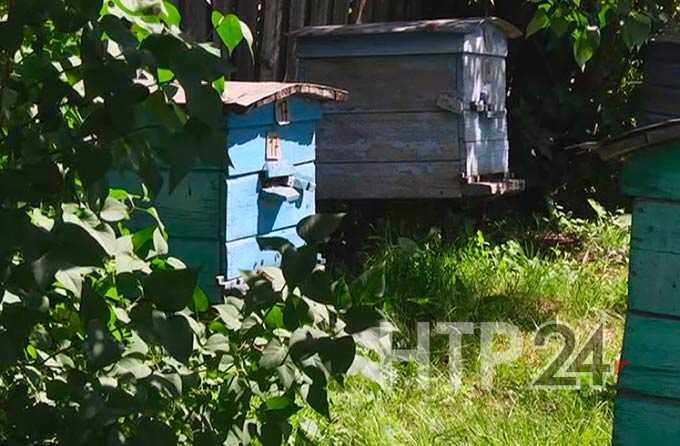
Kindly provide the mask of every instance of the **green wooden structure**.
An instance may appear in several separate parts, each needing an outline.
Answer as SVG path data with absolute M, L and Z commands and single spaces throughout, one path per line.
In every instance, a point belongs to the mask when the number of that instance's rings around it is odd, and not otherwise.
M 615 409 L 613 445 L 649 445 L 659 446 L 680 444 L 680 118 L 642 128 L 605 143 L 599 153 L 605 159 L 627 156 L 622 177 L 622 191 L 634 199 L 630 262 L 628 308 Z

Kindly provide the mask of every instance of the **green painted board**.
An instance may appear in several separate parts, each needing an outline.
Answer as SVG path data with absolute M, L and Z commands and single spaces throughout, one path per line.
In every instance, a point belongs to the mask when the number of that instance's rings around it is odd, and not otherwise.
M 617 399 L 615 407 L 613 446 L 677 446 L 680 442 L 680 401 L 645 397 L 622 392 Z
M 622 190 L 628 196 L 655 198 L 670 200 L 680 200 L 680 142 L 667 144 L 661 147 L 638 151 L 631 155 L 624 168 L 622 176 Z

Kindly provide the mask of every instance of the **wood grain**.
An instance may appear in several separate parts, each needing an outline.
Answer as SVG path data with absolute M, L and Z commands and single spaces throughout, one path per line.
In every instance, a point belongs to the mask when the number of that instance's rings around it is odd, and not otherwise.
M 182 17 L 182 29 L 186 31 L 193 39 L 202 42 L 209 39 L 211 27 L 209 26 L 210 22 L 210 8 L 207 2 L 203 0 L 199 1 L 193 0 L 181 0 L 180 5 L 180 10 Z
M 333 7 L 331 23 L 341 25 L 349 23 L 349 16 L 350 0 L 333 0 Z
M 301 74 L 304 80 L 342 88 L 351 92 L 346 103 L 328 104 L 327 113 L 341 112 L 345 113 L 387 111 L 441 111 L 436 104 L 439 95 L 454 88 L 456 84 L 455 73 L 451 66 L 452 57 L 445 55 L 422 55 L 413 57 L 385 56 L 378 58 L 331 58 L 302 60 Z
M 256 63 L 259 59 L 258 55 L 259 49 L 258 45 L 254 44 L 253 52 L 255 53 L 254 59 L 244 43 L 237 47 L 234 53 L 233 59 L 237 69 L 234 75 L 234 80 L 248 81 L 256 79 L 257 71 Z M 257 25 L 259 13 L 258 7 L 259 1 L 249 0 L 244 1 L 242 0 L 238 2 L 237 13 L 239 17 L 250 29 L 253 35 L 257 36 L 258 29 Z
M 670 399 L 651 398 L 626 392 L 621 392 L 618 397 L 615 404 L 613 440 L 612 445 L 617 446 L 637 446 L 641 445 L 672 446 L 677 444 L 677 440 L 680 436 L 680 402 Z
M 315 0 L 311 2 L 310 21 L 310 25 L 326 25 L 330 23 L 331 15 L 331 0 Z
M 307 4 L 307 0 L 290 0 L 289 12 L 288 33 L 297 31 L 303 28 L 305 24 L 305 17 Z M 290 81 L 293 80 L 298 80 L 297 67 L 298 63 L 297 58 L 297 39 L 288 37 L 287 42 L 287 56 L 285 79 Z
M 282 78 L 285 68 L 281 53 L 282 53 L 282 48 L 284 5 L 284 0 L 266 0 L 264 3 L 264 10 L 263 17 L 264 23 L 262 29 L 260 51 L 260 74 L 259 78 L 261 81 L 274 80 L 278 80 Z
M 460 163 L 453 161 L 447 162 L 405 162 L 383 163 L 318 163 L 317 168 L 318 187 L 317 194 L 319 199 L 370 199 L 453 198 L 461 196 L 460 173 Z
M 509 172 L 509 145 L 507 140 L 497 140 L 493 141 L 482 141 L 465 143 L 465 170 L 462 171 L 463 176 L 470 177 L 492 174 L 505 173 Z
M 317 144 L 318 159 L 322 162 L 358 162 L 395 161 L 460 160 L 459 128 L 458 117 L 446 112 L 407 112 L 400 113 L 335 114 L 326 116 L 320 123 Z

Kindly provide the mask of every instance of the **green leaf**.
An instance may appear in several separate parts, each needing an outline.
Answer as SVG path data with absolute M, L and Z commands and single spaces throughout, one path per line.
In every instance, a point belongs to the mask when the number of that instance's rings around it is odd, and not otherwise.
M 85 324 L 89 323 L 92 320 L 96 320 L 105 325 L 109 322 L 111 315 L 110 309 L 104 298 L 96 293 L 89 286 L 85 288 L 80 305 L 80 315 L 81 321 Z
M 141 360 L 137 358 L 125 357 L 117 363 L 114 369 L 114 376 L 124 376 L 129 375 L 139 380 L 149 377 L 152 373 L 152 369 Z
M 96 368 L 102 368 L 117 361 L 123 350 L 122 345 L 118 344 L 110 334 L 105 325 L 100 320 L 92 319 L 87 326 L 87 336 L 83 346 L 85 352 L 90 363 Z
M 333 339 L 329 338 L 325 338 L 320 341 L 319 354 L 324 363 L 325 367 L 336 377 L 343 375 L 349 370 L 354 360 L 356 353 L 356 345 L 352 336 L 346 336 Z
M 279 342 L 278 339 L 271 339 L 263 351 L 258 364 L 261 367 L 268 370 L 276 368 L 282 365 L 288 353 L 288 349 Z
M 229 54 L 231 55 L 236 47 L 243 41 L 246 36 L 244 36 L 244 31 L 240 20 L 235 14 L 226 14 L 219 22 L 219 24 L 216 28 L 217 33 L 223 43 L 228 50 Z M 218 12 L 213 10 L 213 24 L 215 23 Z
M 281 268 L 287 284 L 292 290 L 309 277 L 317 266 L 318 259 L 318 255 L 315 249 L 309 246 L 302 246 L 299 250 L 293 249 L 289 249 L 284 252 L 282 257 Z
M 172 446 L 178 444 L 178 440 L 176 435 L 170 427 L 159 421 L 148 419 L 143 419 L 138 426 L 133 437 L 131 438 L 130 443 L 133 446 Z
M 526 33 L 526 37 L 529 37 L 542 29 L 547 28 L 550 24 L 550 19 L 544 9 L 539 7 L 527 27 Z
M 263 417 L 268 422 L 283 422 L 287 420 L 301 409 L 293 400 L 284 396 L 276 396 L 267 399 L 260 407 L 260 410 L 264 412 Z
M 333 284 L 332 289 L 333 296 L 334 302 L 336 309 L 344 309 L 351 304 L 352 300 L 350 289 L 347 283 L 343 277 Z
M 305 296 L 317 302 L 324 304 L 335 304 L 335 297 L 332 288 L 332 276 L 327 271 L 321 270 L 315 270 L 301 285 L 301 290 Z
M 242 324 L 242 317 L 240 313 L 239 309 L 232 305 L 228 304 L 214 305 L 213 307 L 218 313 L 220 319 L 225 324 L 227 328 L 233 331 L 240 329 Z
M 180 315 L 176 315 L 169 317 L 159 311 L 154 311 L 152 317 L 154 331 L 157 335 L 161 343 L 172 357 L 183 363 L 187 363 L 193 351 L 194 333 L 189 323 L 186 318 Z
M 343 316 L 343 319 L 347 325 L 345 331 L 350 334 L 356 333 L 378 326 L 380 321 L 384 320 L 384 317 L 380 311 L 371 306 L 358 306 L 350 308 Z
M 128 218 L 128 209 L 126 205 L 118 200 L 111 197 L 107 197 L 100 213 L 101 219 L 110 222 L 117 222 Z
M 352 295 L 357 302 L 366 303 L 375 303 L 381 300 L 384 296 L 386 286 L 385 277 L 385 264 L 383 263 L 372 267 L 355 280 L 352 286 Z
M 181 16 L 178 10 L 171 1 L 165 0 L 163 3 L 165 9 L 165 13 L 162 18 L 165 23 L 171 26 L 175 26 L 179 28 L 181 25 Z
M 159 270 L 153 271 L 150 275 L 145 278 L 144 285 L 145 294 L 149 297 L 160 310 L 168 312 L 177 312 L 187 307 L 192 300 L 196 286 L 196 276 L 193 271 L 187 269 L 183 270 Z
M 330 237 L 338 228 L 346 214 L 340 213 L 338 214 L 318 214 L 307 217 L 300 221 L 297 226 L 297 231 L 301 238 L 309 244 L 322 243 L 327 241 Z
M 651 34 L 652 22 L 650 17 L 643 13 L 635 11 L 631 11 L 629 15 L 625 18 L 621 30 L 621 34 L 625 44 L 630 50 L 639 48 L 649 39 Z
M 200 287 L 196 287 L 192 297 L 192 301 L 190 306 L 193 312 L 202 313 L 208 311 L 210 308 L 210 304 L 208 296 L 205 293 Z
M 316 412 L 330 420 L 330 416 L 327 392 L 324 384 L 314 382 L 313 384 L 303 387 L 303 393 L 305 400 Z
M 583 70 L 587 62 L 592 58 L 595 53 L 595 48 L 592 42 L 589 38 L 588 33 L 584 30 L 580 30 L 575 33 L 575 36 L 573 46 L 573 52 L 577 65 Z
M 229 340 L 225 335 L 219 334 L 213 334 L 207 341 L 205 347 L 206 349 L 215 353 L 228 353 L 230 350 L 230 345 Z

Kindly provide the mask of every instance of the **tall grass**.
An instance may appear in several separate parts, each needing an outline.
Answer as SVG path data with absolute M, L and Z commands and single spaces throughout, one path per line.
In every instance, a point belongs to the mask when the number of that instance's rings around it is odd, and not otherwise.
M 367 257 L 368 263 L 385 262 L 387 275 L 386 312 L 402 333 L 402 342 L 413 347 L 415 321 L 494 321 L 511 322 L 521 327 L 524 342 L 521 358 L 498 369 L 492 390 L 482 390 L 479 385 L 478 344 L 473 336 L 464 346 L 465 372 L 462 386 L 456 390 L 449 384 L 446 372 L 446 342 L 442 338 L 433 342 L 434 376 L 424 385 L 406 367 L 389 387 L 381 389 L 361 378 L 350 379 L 345 388 L 332 392 L 332 411 L 335 417 L 332 424 L 306 413 L 318 423 L 317 442 L 330 445 L 350 444 L 373 445 L 540 445 L 545 444 L 568 445 L 609 444 L 613 394 L 611 379 L 605 391 L 586 387 L 581 390 L 533 390 L 529 385 L 563 343 L 556 340 L 544 351 L 532 345 L 535 329 L 545 321 L 559 319 L 577 327 L 580 342 L 606 316 L 610 317 L 605 334 L 606 361 L 612 362 L 619 351 L 626 294 L 628 230 L 626 218 L 621 212 L 610 213 L 591 202 L 596 216 L 588 220 L 575 218 L 553 203 L 550 214 L 527 221 L 504 220 L 479 229 L 463 231 L 453 242 L 445 242 L 437 230 L 417 240 L 402 237 L 388 229 L 382 235 L 381 248 Z

